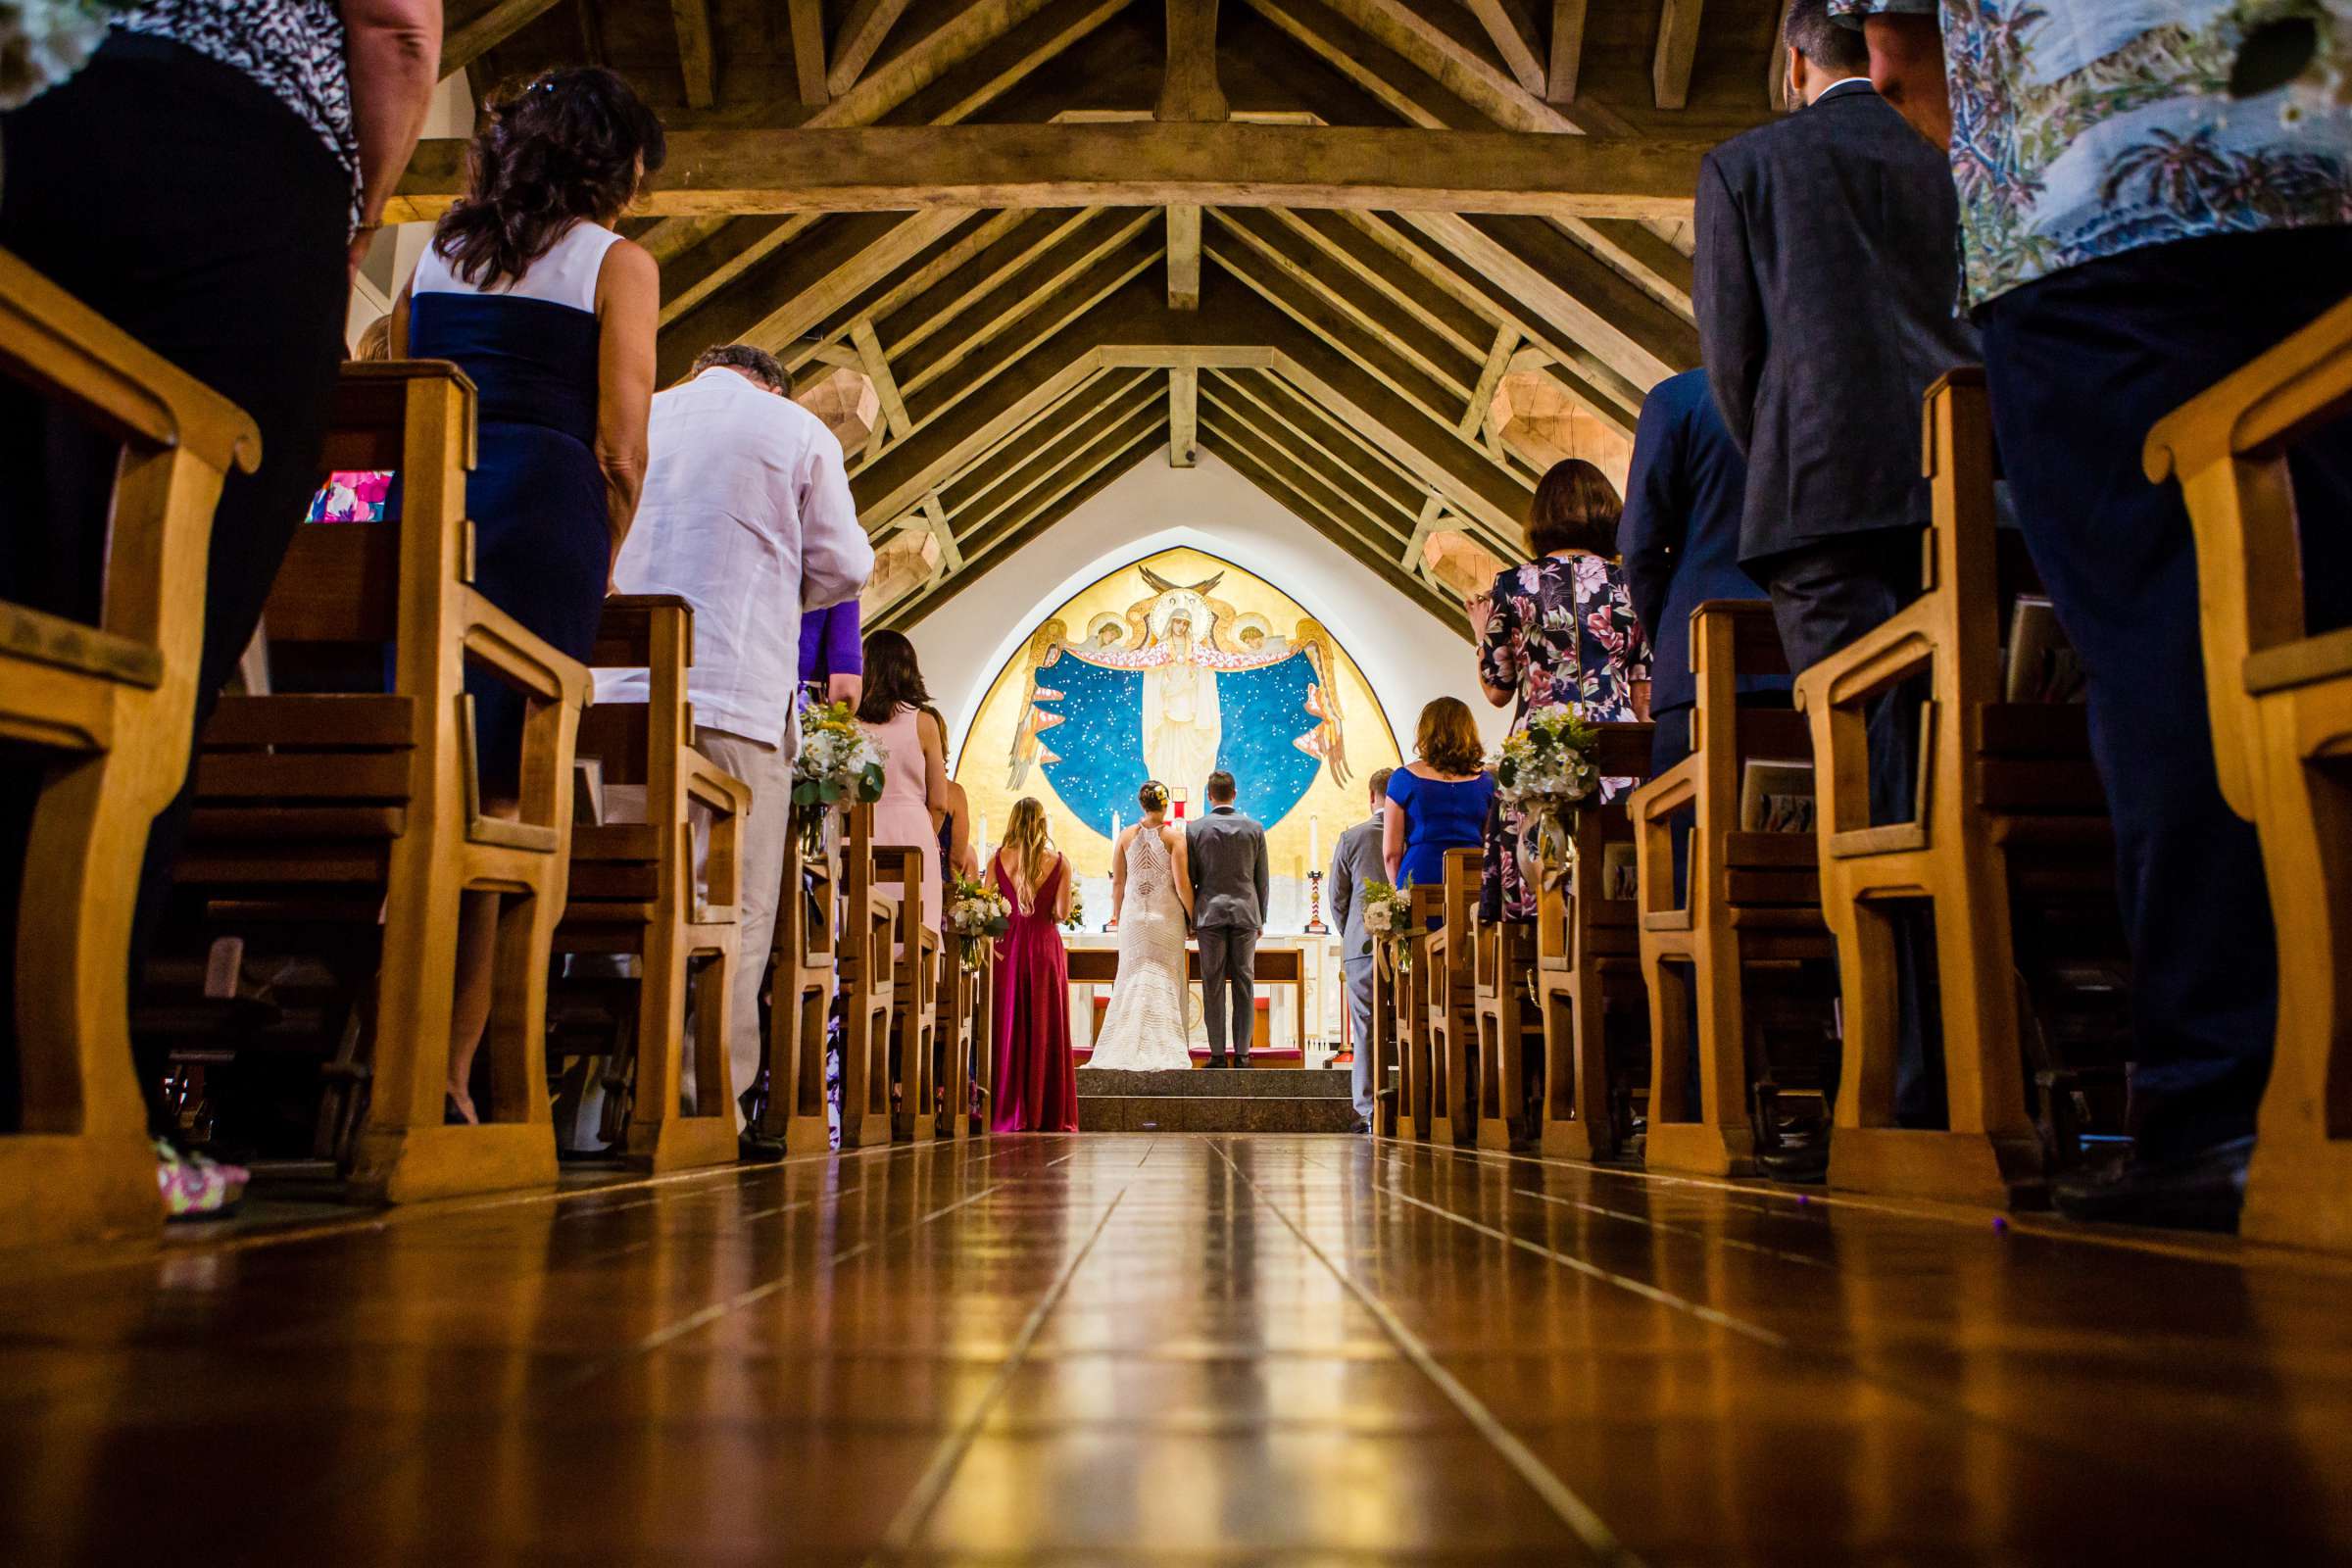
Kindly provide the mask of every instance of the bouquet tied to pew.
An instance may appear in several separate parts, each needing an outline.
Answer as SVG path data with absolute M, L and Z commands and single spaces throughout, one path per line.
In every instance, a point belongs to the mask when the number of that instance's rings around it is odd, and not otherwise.
M 884 766 L 887 755 L 862 729 L 848 702 L 837 702 L 809 709 L 802 714 L 802 743 L 794 764 L 792 804 L 805 858 L 814 859 L 824 855 L 826 826 L 835 808 L 879 801 L 885 786 Z
M 1070 895 L 1070 906 L 1067 913 L 1060 923 L 1066 929 L 1075 931 L 1083 928 L 1084 916 L 1083 894 L 1073 878 Z
M 980 881 L 956 876 L 949 891 L 945 914 L 947 929 L 956 937 L 960 966 L 968 973 L 978 970 L 982 944 L 1002 938 L 1009 931 L 1010 904 L 1002 894 Z
M 1400 974 L 1410 971 L 1412 961 L 1412 936 L 1411 904 L 1408 892 L 1383 881 L 1373 880 L 1363 884 L 1360 895 L 1363 901 L 1363 924 L 1368 935 L 1388 948 L 1396 971 Z
M 1523 841 L 1532 839 L 1537 857 L 1549 865 L 1564 861 L 1573 849 L 1573 822 L 1578 808 L 1597 792 L 1600 782 L 1597 764 L 1598 731 L 1570 705 L 1555 704 L 1531 710 L 1523 726 L 1507 737 L 1493 764 L 1496 780 L 1495 794 L 1505 812 L 1519 819 Z

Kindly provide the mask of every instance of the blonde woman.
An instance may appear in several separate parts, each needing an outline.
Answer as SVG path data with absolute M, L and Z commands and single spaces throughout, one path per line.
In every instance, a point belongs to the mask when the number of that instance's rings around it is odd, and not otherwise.
M 1114 847 L 1112 914 L 1119 930 L 1119 960 L 1115 982 L 1089 1067 L 1131 1070 L 1190 1069 L 1191 1057 L 1187 1026 L 1187 923 L 1194 909 L 1185 833 L 1167 821 L 1168 790 L 1157 781 L 1147 781 L 1137 795 L 1144 816 L 1122 834 Z
M 1070 863 L 1051 843 L 1045 809 L 1036 798 L 1023 798 L 1013 806 L 1003 845 L 989 862 L 992 886 L 1011 905 L 1010 927 L 996 949 L 995 1070 L 992 1132 L 1074 1132 L 1078 1128 L 1076 1091 L 1068 1015 L 1068 969 L 1060 924 L 1068 915 L 1072 894 Z

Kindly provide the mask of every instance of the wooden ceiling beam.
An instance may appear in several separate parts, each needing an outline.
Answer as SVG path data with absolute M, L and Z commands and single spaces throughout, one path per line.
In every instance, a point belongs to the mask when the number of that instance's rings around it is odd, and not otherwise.
M 934 582 L 921 593 L 892 608 L 881 619 L 879 628 L 905 631 L 943 607 L 1029 544 L 1041 538 L 1149 457 L 1156 444 L 1158 432 L 1155 428 L 1147 431 L 1125 450 L 1112 454 L 1087 473 L 1054 489 L 994 541 L 986 557 L 968 564 L 964 570 Z
M 656 257 L 662 265 L 663 297 L 659 319 L 663 327 L 684 317 L 778 250 L 794 242 L 823 220 L 824 214 L 797 214 L 778 220 L 760 217 L 728 220 L 671 220 L 658 225 L 648 238 L 669 240 L 672 225 L 708 225 L 709 232 L 675 236 L 686 248 L 673 257 Z
M 1262 259 L 1225 244 L 1222 231 L 1207 243 L 1207 256 L 1326 345 L 1427 416 L 1450 429 L 1455 420 L 1453 411 L 1470 390 L 1466 376 L 1449 383 L 1426 374 L 1403 358 L 1376 329 L 1368 330 L 1298 282 L 1266 267 Z
M 439 67 L 442 78 L 464 72 L 535 19 L 552 9 L 557 0 L 496 0 L 464 23 L 449 29 L 444 38 Z
M 893 438 L 904 439 L 912 432 L 906 406 L 892 368 L 883 351 L 870 318 L 861 316 L 851 324 L 851 336 L 865 374 L 873 386 L 885 420 L 884 426 Z
M 936 344 L 932 352 L 908 358 L 907 391 L 920 392 L 1034 314 L 1056 304 L 1106 258 L 1139 240 L 1155 220 L 1153 213 L 1122 211 L 1078 227 L 1040 256 L 1032 266 L 1020 270 L 973 303 L 971 327 Z M 1157 259 L 1157 247 L 1152 246 L 1150 259 Z
M 1544 94 L 1546 101 L 1563 108 L 1574 104 L 1577 94 L 1589 0 L 1552 0 L 1552 16 L 1548 49 L 1548 69 Z
M 1370 483 L 1357 468 L 1340 460 L 1326 443 L 1305 438 L 1297 425 L 1272 418 L 1265 405 L 1245 397 L 1238 388 L 1244 380 L 1262 379 L 1262 372 L 1212 372 L 1202 401 L 1219 422 L 1229 420 L 1284 455 L 1302 470 L 1317 475 L 1332 492 L 1344 496 L 1361 515 L 1386 531 L 1396 531 L 1396 505 L 1386 492 Z M 1401 514 L 1408 520 L 1413 513 L 1408 505 Z
M 1047 216 L 1015 208 L 992 215 L 912 270 L 893 279 L 887 289 L 874 297 L 870 309 L 878 328 L 891 325 L 902 311 L 918 310 L 922 303 L 946 293 L 950 299 L 968 298 L 969 289 L 957 287 L 976 260 L 991 253 L 1035 218 Z M 889 336 L 895 352 L 902 352 L 946 320 L 946 316 L 933 320 L 918 314 L 916 321 L 930 321 L 926 329 L 911 336 L 893 330 Z
M 1569 107 L 1530 91 L 1406 0 L 1327 0 L 1329 9 L 1310 0 L 1251 0 L 1251 4 L 1335 68 L 1380 97 L 1408 123 L 1428 128 L 1464 127 L 1483 122 L 1525 133 L 1628 135 L 1636 128 L 1625 117 L 1588 98 Z M 1672 225 L 1571 216 L 1560 219 L 1562 227 L 1684 317 L 1692 318 L 1690 262 L 1659 229 Z M 1574 20 L 1581 34 L 1581 6 Z
M 1198 310 L 1200 297 L 1200 273 L 1202 210 L 1199 205 L 1179 204 L 1166 208 L 1167 241 L 1167 289 L 1169 308 L 1177 310 Z
M 1467 641 L 1468 624 L 1458 606 L 1450 605 L 1418 576 L 1398 568 L 1394 560 L 1372 549 L 1310 499 L 1308 490 L 1280 470 L 1279 460 L 1261 456 L 1244 441 L 1229 434 L 1219 425 L 1205 431 L 1206 447 L 1268 497 L 1309 523 L 1322 514 L 1329 525 L 1323 530 L 1334 543 Z
M 1220 228 L 1244 244 L 1287 279 L 1319 298 L 1365 334 L 1389 348 L 1432 381 L 1453 389 L 1455 397 L 1466 395 L 1470 387 L 1465 362 L 1474 358 L 1417 321 L 1385 309 L 1380 296 L 1347 271 L 1326 267 L 1311 244 L 1267 215 L 1220 211 L 1214 215 Z
M 1235 416 L 1229 404 L 1214 403 L 1207 414 L 1210 427 L 1219 432 L 1229 448 L 1240 447 L 1267 467 L 1279 467 L 1298 494 L 1310 499 L 1316 512 L 1331 524 L 1324 530 L 1336 543 L 1357 547 L 1363 552 L 1359 559 L 1384 559 L 1396 548 L 1397 536 L 1326 470 L 1306 464 Z
M 1383 310 L 1398 312 L 1450 345 L 1461 358 L 1481 357 L 1496 323 L 1488 316 L 1433 282 L 1364 233 L 1346 214 L 1299 213 L 1278 208 L 1275 218 L 1313 245 L 1323 260 L 1319 265 L 1337 268 L 1379 295 Z
M 1406 465 L 1334 419 L 1328 412 L 1303 398 L 1276 373 L 1236 367 L 1218 371 L 1222 386 L 1261 416 L 1352 473 L 1365 487 L 1386 497 L 1391 505 L 1409 516 L 1428 487 Z
M 1512 354 L 1519 341 L 1517 330 L 1506 323 L 1498 328 L 1476 385 L 1468 400 L 1459 429 L 1466 438 L 1479 434 L 1489 422 L 1495 394 L 1509 366 Z
M 1053 410 L 1017 429 L 979 460 L 935 490 L 952 523 L 971 517 L 986 499 L 998 494 L 1016 469 L 1034 456 L 1057 447 L 1067 450 L 1158 401 L 1157 377 L 1150 371 L 1105 371 Z M 965 533 L 972 531 L 968 523 L 959 523 Z
M 1654 105 L 1661 110 L 1680 110 L 1687 107 L 1701 29 L 1703 0 L 1661 0 L 1658 29 L 1651 74 Z
M 1704 143 L 1626 138 L 1568 138 L 1487 131 L 1433 132 L 1407 128 L 1151 122 L 1073 126 L 1019 123 L 680 132 L 644 207 L 648 215 L 665 217 L 735 213 L 1178 204 L 1530 214 L 1573 218 L 1689 218 Z M 392 220 L 437 219 L 464 187 L 464 142 L 444 138 L 423 144 L 392 204 Z
M 904 215 L 853 215 L 824 221 L 757 270 L 744 272 L 738 284 L 668 322 L 660 335 L 658 373 L 665 383 L 704 347 L 713 342 L 748 341 L 776 352 L 811 334 L 899 267 L 952 232 L 971 215 L 943 211 Z
M 1507 70 L 1526 91 L 1540 97 L 1545 95 L 1547 80 L 1546 65 L 1535 23 L 1523 0 L 1466 0 L 1469 8 L 1489 36 Z
M 1642 389 L 1561 332 L 1484 274 L 1425 245 L 1419 237 L 1373 215 L 1349 215 L 1352 225 L 1438 287 L 1443 288 L 1493 321 L 1509 323 L 1564 369 L 1561 377 L 1592 413 L 1618 425 L 1630 436 L 1644 395 Z
M 907 6 L 909 0 L 855 0 L 837 34 L 827 74 L 827 88 L 836 98 L 851 91 Z
M 684 97 L 691 108 L 707 109 L 716 104 L 718 79 L 716 47 L 710 0 L 669 0 L 679 51 Z
M 1214 122 L 1226 121 L 1231 109 L 1219 83 L 1216 51 L 1217 0 L 1164 0 L 1165 33 L 1165 67 L 1154 118 L 1167 122 Z
M 1200 442 L 1200 372 L 1198 367 L 1178 364 L 1168 368 L 1168 467 L 1189 468 L 1198 461 Z
M 1091 465 L 1123 450 L 1143 434 L 1165 429 L 1166 412 L 1157 395 L 1147 395 L 1142 401 L 1108 406 L 1083 424 L 1061 432 L 1044 447 L 1021 453 L 994 484 L 986 506 L 974 505 L 966 514 L 969 523 L 960 530 L 967 561 L 982 559 L 1020 514 L 1024 503 L 1076 466 L 1080 475 L 1092 471 Z
M 809 109 L 822 109 L 831 99 L 827 78 L 822 0 L 787 0 L 790 31 L 800 102 Z

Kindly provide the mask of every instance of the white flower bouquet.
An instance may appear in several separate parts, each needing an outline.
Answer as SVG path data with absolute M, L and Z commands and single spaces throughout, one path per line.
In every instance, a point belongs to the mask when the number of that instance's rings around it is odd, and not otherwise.
M 845 701 L 809 709 L 802 716 L 802 745 L 794 764 L 792 803 L 807 857 L 813 858 L 823 854 L 825 824 L 835 808 L 877 801 L 883 792 L 886 752 L 867 735 Z
M 968 972 L 978 969 L 981 943 L 1002 938 L 1009 930 L 1010 903 L 999 893 L 982 882 L 956 877 L 949 890 L 945 911 L 945 927 L 957 939 L 959 963 Z
M 1083 894 L 1073 878 L 1069 910 L 1060 923 L 1064 928 L 1075 931 L 1083 928 L 1084 914 Z
M 1400 974 L 1411 968 L 1412 939 L 1411 900 L 1408 893 L 1386 882 L 1374 880 L 1364 884 L 1360 894 L 1364 902 L 1363 922 L 1366 932 L 1389 949 L 1396 968 Z
M 1578 808 L 1597 792 L 1600 782 L 1597 766 L 1598 731 L 1569 705 L 1555 704 L 1531 711 L 1524 725 L 1507 738 L 1493 764 L 1496 780 L 1496 796 L 1506 812 L 1520 819 L 1522 835 L 1533 835 L 1544 851 L 1563 848 L 1568 840 L 1568 825 Z
M 15 110 L 75 74 L 100 46 L 116 12 L 126 8 L 127 0 L 0 0 L 0 110 Z

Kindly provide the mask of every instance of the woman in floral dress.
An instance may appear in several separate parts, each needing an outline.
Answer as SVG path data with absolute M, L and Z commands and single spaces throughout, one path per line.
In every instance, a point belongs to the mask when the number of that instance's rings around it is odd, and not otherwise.
M 1605 476 L 1590 462 L 1571 458 L 1554 466 L 1540 482 L 1527 524 L 1531 562 L 1502 571 L 1490 592 L 1465 603 L 1479 646 L 1480 680 L 1486 696 L 1496 707 L 1515 706 L 1512 732 L 1523 727 L 1531 710 L 1567 703 L 1592 722 L 1646 719 L 1649 654 L 1618 564 L 1615 539 L 1623 501 Z M 1482 918 L 1533 921 L 1538 891 L 1524 871 L 1534 863 L 1533 845 L 1522 845 L 1523 818 L 1496 806 L 1489 817 L 1482 895 Z M 1603 779 L 1600 798 L 1614 800 L 1632 787 L 1632 779 Z

